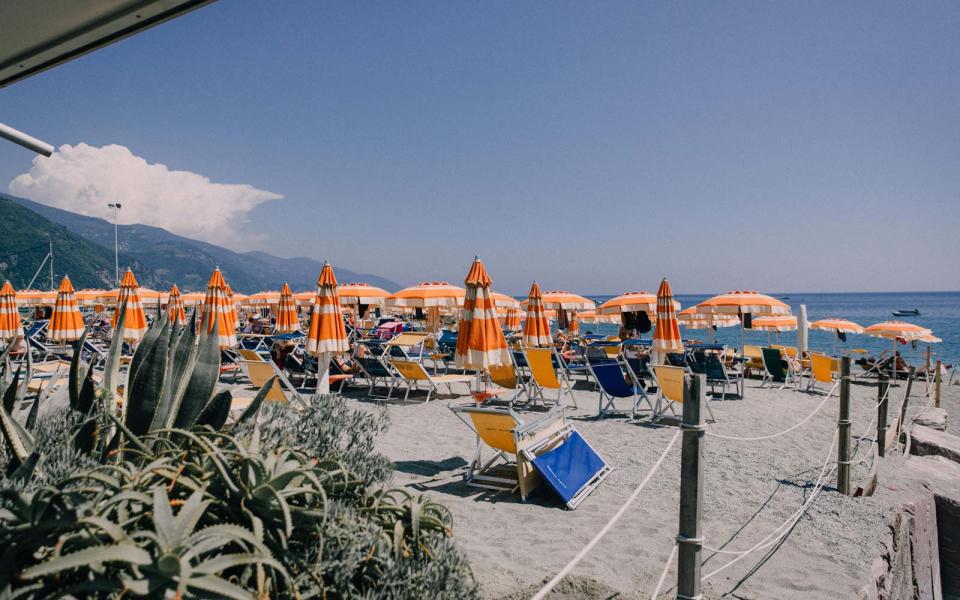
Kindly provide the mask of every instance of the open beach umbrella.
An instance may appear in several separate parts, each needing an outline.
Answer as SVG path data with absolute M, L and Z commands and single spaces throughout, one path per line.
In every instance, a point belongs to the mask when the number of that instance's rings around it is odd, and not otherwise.
M 621 313 L 599 313 L 599 307 L 598 310 L 578 311 L 574 316 L 574 320 L 585 323 L 604 323 L 613 324 L 620 323 L 621 319 Z
M 521 303 L 515 298 L 511 296 L 494 291 L 490 291 L 490 296 L 497 308 L 512 309 L 521 309 Z
M 121 280 L 117 302 L 114 308 L 111 320 L 111 326 L 116 328 L 121 307 L 125 306 L 125 315 L 123 325 L 122 339 L 130 343 L 135 343 L 140 341 L 147 330 L 147 322 L 138 292 L 139 285 L 131 270 L 127 269 Z
M 422 282 L 410 287 L 402 289 L 393 294 L 392 305 L 399 307 L 416 308 L 441 307 L 461 307 L 465 296 L 465 289 L 458 286 L 452 285 L 447 282 L 433 281 L 435 282 Z
M 466 285 L 463 316 L 460 323 L 455 354 L 455 362 L 456 368 L 479 371 L 507 364 L 512 360 L 496 312 L 496 307 L 491 296 L 490 287 L 492 281 L 481 260 L 476 257 L 464 281 Z
M 173 326 L 179 326 L 186 323 L 186 319 L 184 307 L 180 291 L 177 285 L 173 284 L 168 294 L 167 311 L 168 319 Z
M 617 315 L 630 312 L 645 312 L 650 317 L 655 317 L 657 304 L 657 296 L 645 291 L 636 291 L 632 292 L 627 292 L 604 302 L 597 307 L 597 314 L 604 315 Z M 674 301 L 675 307 L 678 312 L 681 308 L 680 302 Z
M 220 348 L 228 348 L 236 345 L 235 328 L 231 311 L 231 307 L 227 294 L 227 285 L 218 266 L 212 273 L 208 283 L 208 288 L 203 304 L 202 312 L 201 329 L 208 334 L 217 336 Z
M 810 324 L 810 329 L 816 330 L 829 331 L 835 333 L 839 332 L 846 334 L 862 334 L 864 331 L 864 327 L 852 321 L 836 317 L 832 317 L 815 321 Z
M 526 316 L 523 326 L 521 340 L 524 345 L 532 347 L 547 347 L 553 344 L 550 326 L 542 299 L 542 295 L 539 284 L 535 281 L 532 286 L 526 301 Z
M 571 322 L 572 311 L 590 310 L 594 310 L 596 306 L 595 302 L 583 296 L 564 290 L 551 290 L 542 293 L 542 302 L 545 309 L 552 309 L 557 311 L 557 325 L 559 329 L 569 329 Z
M 57 294 L 49 326 L 49 338 L 56 342 L 65 342 L 77 340 L 82 336 L 84 329 L 84 323 L 75 298 L 75 291 L 68 276 L 64 276 L 60 284 Z
M 892 340 L 892 351 L 893 379 L 896 380 L 897 376 L 896 346 L 898 342 L 902 343 L 906 343 L 914 341 L 922 341 L 923 338 L 933 337 L 932 331 L 915 324 L 896 320 L 890 320 L 868 326 L 864 329 L 864 333 L 868 336 L 888 339 Z
M 22 323 L 17 306 L 16 298 L 16 294 L 12 285 L 9 281 L 5 281 L 0 291 L 0 340 L 10 341 L 18 338 L 24 335 Z
M 672 290 L 667 278 L 664 278 L 658 290 L 656 320 L 652 343 L 652 365 L 664 364 L 667 354 L 684 352 L 674 305 Z
M 76 292 L 75 295 L 78 305 L 83 306 L 94 306 L 104 304 L 102 298 L 109 292 L 101 289 L 84 289 Z
M 707 329 L 710 341 L 715 341 L 715 333 L 716 329 L 740 325 L 740 319 L 735 315 L 704 313 L 697 312 L 697 306 L 692 306 L 677 313 L 678 324 L 686 329 Z
M 306 351 L 317 356 L 318 381 L 317 386 L 317 393 L 329 393 L 329 364 L 333 355 L 348 352 L 350 347 L 346 334 L 337 291 L 337 281 L 332 266 L 326 261 L 317 282 L 317 290 L 311 313 L 306 345 Z
M 35 290 L 23 290 L 16 293 L 16 299 L 18 306 L 30 307 L 43 306 L 55 306 L 58 293 L 56 290 L 47 291 Z
M 785 315 L 791 312 L 789 305 L 771 296 L 754 291 L 747 291 L 737 290 L 718 295 L 699 303 L 696 307 L 698 313 L 731 314 L 740 317 L 741 333 L 741 352 L 744 344 L 746 322 L 746 315 L 756 316 L 771 315 Z
M 184 307 L 198 306 L 204 304 L 206 298 L 206 294 L 202 292 L 189 292 L 187 293 L 181 293 L 181 301 Z
M 765 315 L 754 318 L 752 322 L 752 329 L 760 331 L 780 332 L 795 331 L 798 329 L 798 320 L 796 316 L 790 315 Z
M 284 283 L 281 289 L 276 317 L 275 330 L 280 333 L 289 333 L 298 330 L 299 324 L 299 320 L 292 292 L 288 284 Z
M 354 283 L 339 285 L 337 291 L 341 304 L 356 305 L 375 305 L 381 307 L 385 305 L 387 298 L 391 295 L 386 290 L 366 283 Z
M 278 305 L 280 298 L 280 291 L 261 291 L 248 296 L 247 303 L 254 306 L 273 305 Z

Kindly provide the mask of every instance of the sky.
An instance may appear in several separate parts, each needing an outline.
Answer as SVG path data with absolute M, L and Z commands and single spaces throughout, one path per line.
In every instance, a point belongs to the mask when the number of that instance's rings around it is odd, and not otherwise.
M 258 249 L 282 256 L 306 256 L 409 284 L 424 280 L 462 281 L 475 254 L 483 258 L 498 290 L 522 295 L 536 278 L 544 288 L 596 294 L 655 289 L 668 276 L 676 294 L 751 289 L 773 292 L 960 290 L 960 1 L 898 2 L 342 2 L 223 0 L 0 91 L 0 120 L 59 147 L 52 159 L 37 158 L 13 144 L 0 144 L 0 189 L 77 212 L 108 217 L 108 202 L 122 202 L 121 222 L 143 222 L 240 250 Z

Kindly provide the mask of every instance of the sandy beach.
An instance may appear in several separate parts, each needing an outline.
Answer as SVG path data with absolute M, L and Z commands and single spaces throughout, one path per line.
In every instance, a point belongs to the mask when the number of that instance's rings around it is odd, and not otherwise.
M 432 401 L 388 405 L 391 427 L 379 440 L 378 448 L 396 464 L 393 484 L 432 495 L 453 511 L 455 538 L 468 555 L 487 599 L 528 599 L 589 541 L 634 490 L 676 431 L 674 427 L 651 425 L 647 419 L 633 422 L 624 416 L 595 420 L 597 395 L 586 382 L 578 382 L 575 393 L 579 409 L 566 408 L 566 416 L 615 470 L 575 512 L 563 509 L 552 493 L 542 487 L 526 504 L 516 495 L 488 492 L 465 486 L 462 477 L 473 450 L 474 436 L 449 409 L 448 404 L 469 401 L 469 397 L 445 396 Z M 896 449 L 879 461 L 881 486 L 872 498 L 843 497 L 835 491 L 835 475 L 829 475 L 823 492 L 782 543 L 754 553 L 703 583 L 705 598 L 851 598 L 866 583 L 872 559 L 879 554 L 886 525 L 898 501 L 898 494 L 881 485 L 901 472 L 905 457 Z M 765 538 L 805 502 L 834 443 L 838 403 L 835 395 L 801 427 L 775 439 L 747 442 L 706 437 L 705 546 L 734 552 L 749 548 Z M 560 598 L 649 598 L 668 558 L 677 531 L 680 447 L 679 442 L 625 516 L 550 596 Z M 748 380 L 743 400 L 710 401 L 718 422 L 709 424 L 709 432 L 735 436 L 762 436 L 787 429 L 817 409 L 824 395 L 759 387 L 759 381 Z M 851 385 L 852 435 L 872 437 L 877 390 L 872 381 Z M 943 386 L 943 401 L 954 432 L 959 417 L 960 388 Z M 704 576 L 735 558 L 704 550 Z M 367 410 L 382 410 L 364 391 L 347 391 L 348 401 Z M 928 402 L 922 384 L 914 387 L 907 415 L 917 414 Z M 853 487 L 866 483 L 870 460 L 853 468 Z M 674 560 L 660 595 L 672 598 L 676 578 Z M 891 405 L 899 407 L 904 387 L 893 388 Z M 869 456 L 869 439 L 863 445 L 861 456 Z

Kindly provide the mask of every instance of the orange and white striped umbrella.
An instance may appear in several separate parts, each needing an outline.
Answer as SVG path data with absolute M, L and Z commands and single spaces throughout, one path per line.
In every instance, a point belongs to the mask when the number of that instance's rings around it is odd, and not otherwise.
M 39 306 L 54 306 L 56 302 L 58 292 L 55 290 L 50 291 L 32 290 L 23 290 L 16 293 L 16 299 L 18 306 L 32 307 Z
M 664 277 L 658 290 L 657 301 L 656 324 L 652 341 L 652 349 L 655 354 L 654 365 L 665 359 L 667 353 L 678 353 L 683 351 L 683 347 L 674 305 L 672 290 L 668 280 Z
M 120 308 L 125 302 L 125 315 L 123 325 L 122 338 L 129 342 L 139 342 L 147 330 L 147 322 L 138 292 L 139 285 L 131 270 L 128 268 L 121 280 L 117 301 L 111 321 L 112 328 L 117 326 Z
M 583 296 L 568 291 L 560 290 L 552 290 L 542 293 L 542 303 L 545 309 L 564 310 L 594 310 L 596 306 L 595 302 Z
M 490 291 L 490 296 L 497 308 L 512 309 L 521 309 L 521 303 L 515 298 L 511 296 L 494 291 Z
M 249 296 L 247 300 L 247 304 L 254 306 L 273 305 L 275 306 L 279 304 L 280 298 L 280 291 L 260 291 Z
M 17 308 L 16 294 L 12 285 L 9 281 L 5 281 L 0 291 L 0 339 L 9 341 L 23 336 L 22 322 Z
M 203 305 L 205 301 L 206 294 L 202 292 L 190 292 L 181 294 L 181 301 L 185 307 L 189 307 Z
M 208 283 L 208 289 L 204 301 L 202 310 L 201 329 L 211 335 L 216 335 L 220 348 L 228 348 L 236 345 L 235 328 L 231 311 L 232 307 L 227 296 L 227 285 L 218 266 L 213 272 Z
M 644 312 L 651 316 L 656 315 L 657 296 L 645 291 L 627 292 L 604 302 L 597 307 L 597 314 L 602 315 L 617 315 L 628 312 Z M 681 308 L 680 302 L 674 301 L 675 307 L 678 312 Z
M 894 320 L 890 320 L 868 326 L 864 330 L 865 334 L 873 337 L 877 337 L 908 342 L 920 339 L 927 336 L 932 336 L 932 330 L 907 322 Z
M 734 314 L 738 315 L 742 314 L 767 315 L 790 314 L 791 310 L 789 305 L 773 297 L 753 291 L 741 291 L 737 290 L 715 296 L 698 304 L 696 312 L 707 313 Z
M 465 289 L 445 282 L 435 281 L 433 282 L 422 282 L 410 287 L 402 289 L 395 293 L 392 299 L 388 304 L 399 307 L 416 308 L 445 307 L 459 307 L 463 305 L 465 294 Z
M 725 314 L 703 313 L 697 312 L 697 306 L 692 306 L 677 313 L 677 319 L 679 324 L 685 328 L 694 329 L 705 329 L 715 327 L 725 327 L 736 326 L 740 324 L 740 319 L 735 315 Z
M 790 315 L 766 315 L 757 317 L 752 320 L 751 328 L 760 331 L 770 331 L 779 332 L 796 331 L 798 327 L 798 320 L 796 316 Z
M 332 267 L 327 261 L 324 265 L 317 282 L 318 287 L 310 316 L 310 321 L 306 345 L 306 350 L 312 354 L 331 353 L 344 353 L 349 351 L 349 342 L 347 338 L 337 291 L 337 281 Z
M 172 325 L 176 326 L 186 324 L 186 319 L 185 312 L 180 291 L 177 285 L 173 284 L 168 294 L 167 311 L 168 319 Z
M 612 324 L 619 323 L 621 319 L 620 313 L 613 313 L 603 314 L 596 311 L 582 311 L 575 314 L 575 320 L 585 323 L 605 323 Z
M 281 290 L 276 317 L 275 330 L 280 333 L 290 333 L 298 330 L 299 326 L 299 320 L 292 292 L 288 284 L 284 283 Z
M 341 304 L 360 305 L 358 304 L 369 305 L 384 306 L 387 299 L 390 295 L 386 290 L 366 283 L 348 283 L 338 286 L 337 291 Z
M 103 296 L 108 293 L 106 290 L 98 289 L 84 289 L 76 292 L 75 297 L 79 306 L 96 306 L 104 303 L 102 299 Z
M 810 324 L 810 328 L 816 330 L 828 331 L 836 333 L 841 332 L 847 334 L 860 334 L 864 333 L 864 327 L 856 323 L 846 319 L 838 318 L 828 318 L 815 321 Z
M 521 330 L 521 310 L 518 308 L 505 309 L 507 310 L 504 321 L 504 326 L 507 330 L 513 332 Z
M 230 320 L 227 322 L 232 323 L 233 330 L 235 330 L 240 327 L 239 314 L 233 291 L 228 282 L 225 287 L 225 293 L 228 300 L 229 314 Z
M 82 336 L 85 326 L 75 298 L 75 290 L 68 276 L 64 276 L 58 290 L 49 326 L 49 338 L 56 342 L 65 342 L 77 340 Z
M 553 342 L 550 327 L 543 302 L 543 297 L 539 284 L 535 281 L 532 286 L 526 302 L 526 318 L 524 322 L 521 339 L 524 345 L 534 347 L 549 347 Z
M 481 260 L 476 257 L 465 279 L 464 313 L 460 323 L 455 354 L 455 363 L 457 368 L 473 370 L 484 370 L 497 366 L 509 364 L 511 357 L 496 312 L 496 307 L 491 296 L 490 287 L 492 281 Z

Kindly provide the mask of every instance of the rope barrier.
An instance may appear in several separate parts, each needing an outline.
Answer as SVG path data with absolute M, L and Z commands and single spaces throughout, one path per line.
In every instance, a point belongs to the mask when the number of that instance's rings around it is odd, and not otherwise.
M 777 433 L 763 436 L 751 437 L 728 436 L 707 431 L 706 435 L 712 437 L 728 440 L 749 442 L 766 440 L 775 438 L 790 432 L 796 429 L 811 419 L 826 403 L 832 397 L 833 389 L 831 391 L 817 407 L 803 419 L 794 425 L 784 430 Z
M 678 544 L 674 541 L 673 547 L 659 578 L 657 585 L 651 596 L 651 600 L 656 600 L 657 596 L 659 595 L 660 591 L 675 557 L 678 549 Z
M 530 600 L 540 600 L 546 596 L 586 555 L 612 527 L 621 517 L 629 506 L 633 503 L 649 481 L 662 464 L 669 452 L 681 435 L 682 431 L 678 429 L 659 457 L 656 462 L 631 495 L 606 524 L 563 569 Z

